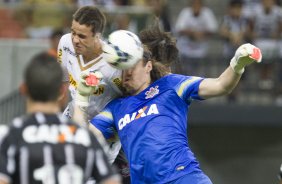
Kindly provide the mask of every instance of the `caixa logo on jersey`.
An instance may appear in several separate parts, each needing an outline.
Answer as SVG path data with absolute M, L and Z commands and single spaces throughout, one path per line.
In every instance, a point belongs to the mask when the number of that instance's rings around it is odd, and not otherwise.
M 148 107 L 149 106 L 146 106 L 138 110 L 138 111 L 131 114 L 127 114 L 122 118 L 118 121 L 118 125 L 120 131 L 121 130 L 128 124 L 132 122 L 137 119 L 152 115 L 157 114 L 159 114 L 159 112 L 158 108 L 156 104 L 153 104 Z
M 77 128 L 76 126 L 66 125 L 48 125 L 44 124 L 39 126 L 35 125 L 31 125 L 26 127 L 23 131 L 22 135 L 24 140 L 29 143 L 37 143 L 46 142 L 54 144 L 65 143 L 69 143 L 80 144 L 85 146 L 89 146 L 91 144 L 91 140 L 89 135 L 87 131 L 85 129 L 81 128 Z

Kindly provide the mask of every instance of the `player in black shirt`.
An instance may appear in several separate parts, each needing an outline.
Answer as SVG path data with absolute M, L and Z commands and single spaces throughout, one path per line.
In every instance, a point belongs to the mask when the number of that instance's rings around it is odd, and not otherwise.
M 60 95 L 64 93 L 62 82 L 62 70 L 59 64 L 53 60 L 45 53 L 35 57 L 28 65 L 25 71 L 24 82 L 21 86 L 21 90 L 27 97 L 27 115 L 14 119 L 10 125 L 6 136 L 1 140 L 0 151 L 0 184 L 82 184 L 91 178 L 96 180 L 97 183 L 110 184 L 120 184 L 120 178 L 109 164 L 102 148 L 94 136 L 86 129 L 65 118 L 60 112 L 61 102 L 68 100 Z

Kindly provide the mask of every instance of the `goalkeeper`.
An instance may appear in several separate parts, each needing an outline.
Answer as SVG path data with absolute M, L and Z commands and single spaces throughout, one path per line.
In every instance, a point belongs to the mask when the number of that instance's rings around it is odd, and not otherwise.
M 117 130 L 124 150 L 130 165 L 131 183 L 158 183 L 199 184 L 210 184 L 212 183 L 200 168 L 199 164 L 188 144 L 187 129 L 187 118 L 188 108 L 193 100 L 202 100 L 228 94 L 235 88 L 245 70 L 246 66 L 254 62 L 258 63 L 261 62 L 262 57 L 260 49 L 250 44 L 244 44 L 239 47 L 230 62 L 230 66 L 217 78 L 204 78 L 171 74 L 167 67 L 152 58 L 150 52 L 145 48 L 143 60 L 139 61 L 134 68 L 123 71 L 122 79 L 124 87 L 129 95 L 128 97 L 120 98 L 113 100 L 106 106 L 104 110 L 91 120 L 92 128 L 107 138 L 111 136 L 109 129 L 113 128 Z M 87 89 L 91 91 L 92 85 L 86 85 L 85 80 L 81 80 L 78 90 L 79 94 L 88 99 L 91 93 L 87 93 Z M 76 108 L 77 114 L 84 113 L 78 108 Z

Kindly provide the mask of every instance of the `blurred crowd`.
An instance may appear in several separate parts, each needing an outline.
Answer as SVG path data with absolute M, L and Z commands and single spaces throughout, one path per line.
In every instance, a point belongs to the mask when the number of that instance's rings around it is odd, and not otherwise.
M 151 16 L 151 13 L 162 17 L 163 25 L 170 32 L 170 24 L 169 15 L 165 7 L 165 0 L 136 0 L 132 1 L 128 0 L 39 0 L 0 0 L 0 37 L 11 38 L 48 38 L 54 29 L 61 29 L 67 32 L 70 26 L 70 22 L 72 19 L 72 15 L 78 7 L 89 5 L 98 6 L 107 16 L 108 23 L 106 33 L 109 33 L 117 29 L 126 29 L 136 33 L 147 24 L 147 16 Z
M 277 98 L 276 102 L 282 105 L 282 66 L 279 62 L 282 58 L 282 9 L 280 0 L 232 0 L 224 1 L 220 7 L 220 12 L 215 11 L 211 2 L 202 0 L 177 0 L 173 1 L 165 0 L 56 0 L 0 0 L 0 4 L 5 5 L 0 7 L 0 38 L 19 38 L 46 39 L 49 37 L 55 51 L 56 47 L 56 39 L 62 34 L 68 31 L 73 12 L 79 7 L 87 5 L 93 5 L 101 7 L 107 16 L 107 27 L 105 34 L 117 29 L 126 29 L 136 33 L 145 27 L 150 26 L 157 16 L 163 29 L 172 32 L 176 38 L 180 54 L 179 61 L 182 64 L 175 68 L 176 72 L 191 75 L 199 75 L 199 71 L 204 59 L 206 63 L 212 57 L 225 59 L 227 64 L 238 46 L 246 42 L 252 43 L 261 48 L 263 55 L 263 63 L 256 70 L 256 76 L 248 80 L 257 80 L 258 89 L 269 92 Z M 241 93 L 239 88 L 231 97 L 230 100 L 236 100 L 237 93 Z M 183 3 L 187 6 L 180 7 L 176 5 L 178 1 Z M 222 1 L 213 1 L 218 4 Z M 177 6 L 175 9 L 170 6 Z

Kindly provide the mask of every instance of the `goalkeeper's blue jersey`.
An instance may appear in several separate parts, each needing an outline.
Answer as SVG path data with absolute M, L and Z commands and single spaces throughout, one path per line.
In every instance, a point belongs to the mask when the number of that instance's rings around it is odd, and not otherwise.
M 131 179 L 133 184 L 146 183 L 167 183 L 196 170 L 199 171 L 199 165 L 188 145 L 187 130 L 187 114 L 190 104 L 193 99 L 202 100 L 198 95 L 199 85 L 203 78 L 179 75 L 175 74 L 170 74 L 160 79 L 153 83 L 146 89 L 135 96 L 131 96 L 114 100 L 108 104 L 104 110 L 90 121 L 104 134 L 107 139 L 112 136 L 113 128 L 117 130 L 124 150 L 130 165 L 130 169 Z

